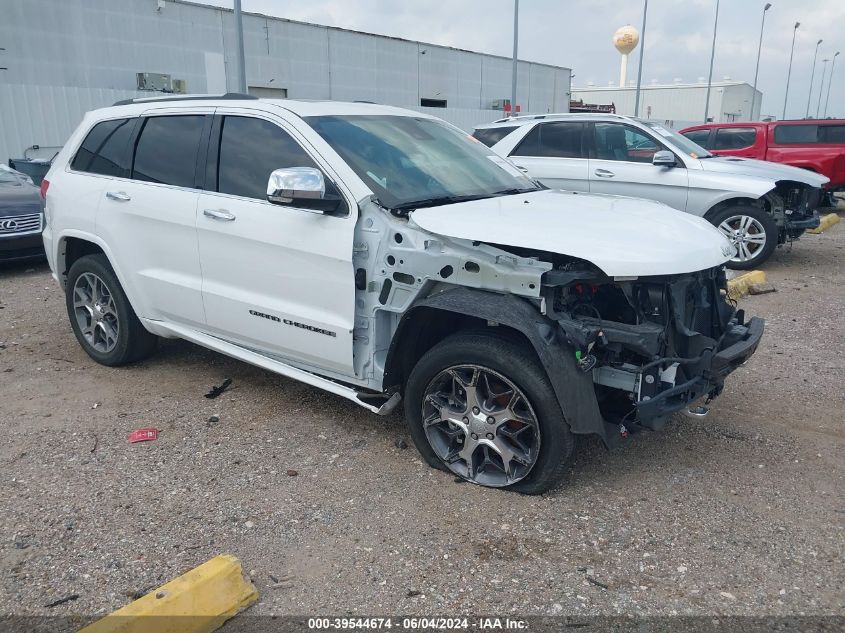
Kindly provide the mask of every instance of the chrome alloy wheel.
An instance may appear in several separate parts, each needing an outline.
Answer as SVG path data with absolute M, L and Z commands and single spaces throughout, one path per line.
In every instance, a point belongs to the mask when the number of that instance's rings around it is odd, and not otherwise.
M 735 215 L 727 218 L 718 226 L 719 230 L 728 238 L 736 249 L 736 255 L 730 260 L 734 262 L 746 262 L 754 258 L 766 245 L 766 235 L 764 227 L 757 219 L 746 215 Z
M 86 341 L 97 351 L 101 353 L 108 353 L 112 351 L 117 343 L 119 332 L 119 322 L 113 297 L 109 289 L 102 279 L 93 273 L 85 272 L 78 277 L 73 288 L 73 308 L 79 329 Z
M 514 383 L 495 371 L 475 365 L 456 365 L 441 372 L 428 384 L 423 399 L 423 427 L 429 443 L 437 455 L 456 475 L 482 485 L 496 487 L 511 485 L 526 477 L 537 460 L 540 446 L 540 431 L 536 416 L 526 397 Z

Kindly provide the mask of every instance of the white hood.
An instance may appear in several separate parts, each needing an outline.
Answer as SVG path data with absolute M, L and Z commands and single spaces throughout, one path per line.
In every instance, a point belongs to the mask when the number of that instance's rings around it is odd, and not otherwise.
M 750 176 L 778 181 L 787 180 L 799 182 L 815 187 L 821 187 L 829 182 L 829 178 L 808 170 L 773 162 L 737 157 L 728 156 L 701 159 L 700 164 L 704 171 L 729 173 L 729 174 Z
M 723 235 L 705 220 L 673 209 L 661 203 L 633 198 L 553 190 L 478 200 L 421 209 L 411 212 L 411 220 L 423 230 L 449 237 L 563 254 L 591 262 L 611 277 L 676 274 L 697 271 L 721 265 L 733 256 L 734 249 Z

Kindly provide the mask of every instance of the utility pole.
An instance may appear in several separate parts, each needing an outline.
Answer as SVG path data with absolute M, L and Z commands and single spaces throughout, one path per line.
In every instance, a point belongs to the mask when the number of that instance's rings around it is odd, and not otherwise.
M 243 94 L 247 94 L 247 83 L 245 71 L 245 56 L 244 41 L 243 22 L 241 6 L 241 0 L 234 0 L 234 12 L 236 25 L 237 45 L 237 56 L 239 80 L 238 87 L 238 91 Z
M 518 26 L 519 0 L 514 0 L 514 16 L 513 53 L 511 107 L 511 116 L 516 116 L 517 83 L 518 51 Z
M 755 120 L 754 110 L 757 90 L 757 83 L 759 71 L 761 52 L 763 37 L 766 15 L 767 11 L 772 7 L 772 3 L 766 3 L 764 7 L 763 12 L 757 58 L 751 104 L 751 120 Z
M 646 31 L 646 23 L 648 4 L 648 0 L 644 0 L 642 27 L 640 35 L 640 48 L 635 101 L 635 109 L 634 116 L 638 118 L 639 114 L 640 96 L 643 62 L 643 58 L 645 45 Z
M 705 110 L 704 123 L 708 123 L 709 113 L 709 102 L 711 90 L 713 68 L 718 21 L 719 7 L 719 0 L 716 0 L 716 11 L 714 23 L 713 38 L 711 50 L 711 54 L 710 67 L 707 88 Z

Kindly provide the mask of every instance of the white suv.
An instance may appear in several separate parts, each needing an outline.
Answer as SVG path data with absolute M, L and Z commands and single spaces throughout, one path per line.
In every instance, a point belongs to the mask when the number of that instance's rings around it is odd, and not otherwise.
M 70 323 L 81 346 L 98 363 L 120 366 L 151 354 L 158 337 L 180 337 L 342 396 L 377 413 L 388 413 L 404 398 L 410 433 L 427 462 L 478 484 L 538 493 L 557 483 L 573 450 L 573 434 L 597 434 L 612 446 L 640 428 L 659 428 L 670 414 L 722 389 L 724 377 L 756 351 L 764 325 L 726 303 L 723 263 L 733 254 L 729 242 L 707 222 L 653 202 L 544 190 L 472 137 L 431 116 L 372 104 L 259 100 L 240 95 L 132 101 L 89 113 L 54 162 L 46 180 L 46 251 L 55 278 L 65 290 Z
M 737 249 L 728 266 L 738 269 L 751 269 L 761 265 L 778 245 L 798 238 L 805 230 L 819 226 L 818 208 L 828 178 L 806 170 L 776 163 L 733 157 L 716 157 L 687 138 L 655 122 L 608 114 L 551 114 L 508 118 L 475 128 L 475 136 L 503 156 L 508 157 L 528 174 L 549 187 L 588 192 L 632 196 L 659 201 L 679 210 L 703 217 L 719 228 Z

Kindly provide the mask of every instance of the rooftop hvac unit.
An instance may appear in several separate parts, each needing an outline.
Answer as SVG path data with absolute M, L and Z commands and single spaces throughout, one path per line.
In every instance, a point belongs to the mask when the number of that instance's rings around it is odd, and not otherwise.
M 150 73 L 136 73 L 137 83 L 137 89 L 153 91 L 168 92 L 172 92 L 172 82 L 170 74 Z
M 173 93 L 183 94 L 187 94 L 187 89 L 186 80 L 182 79 L 172 79 L 172 89 Z

